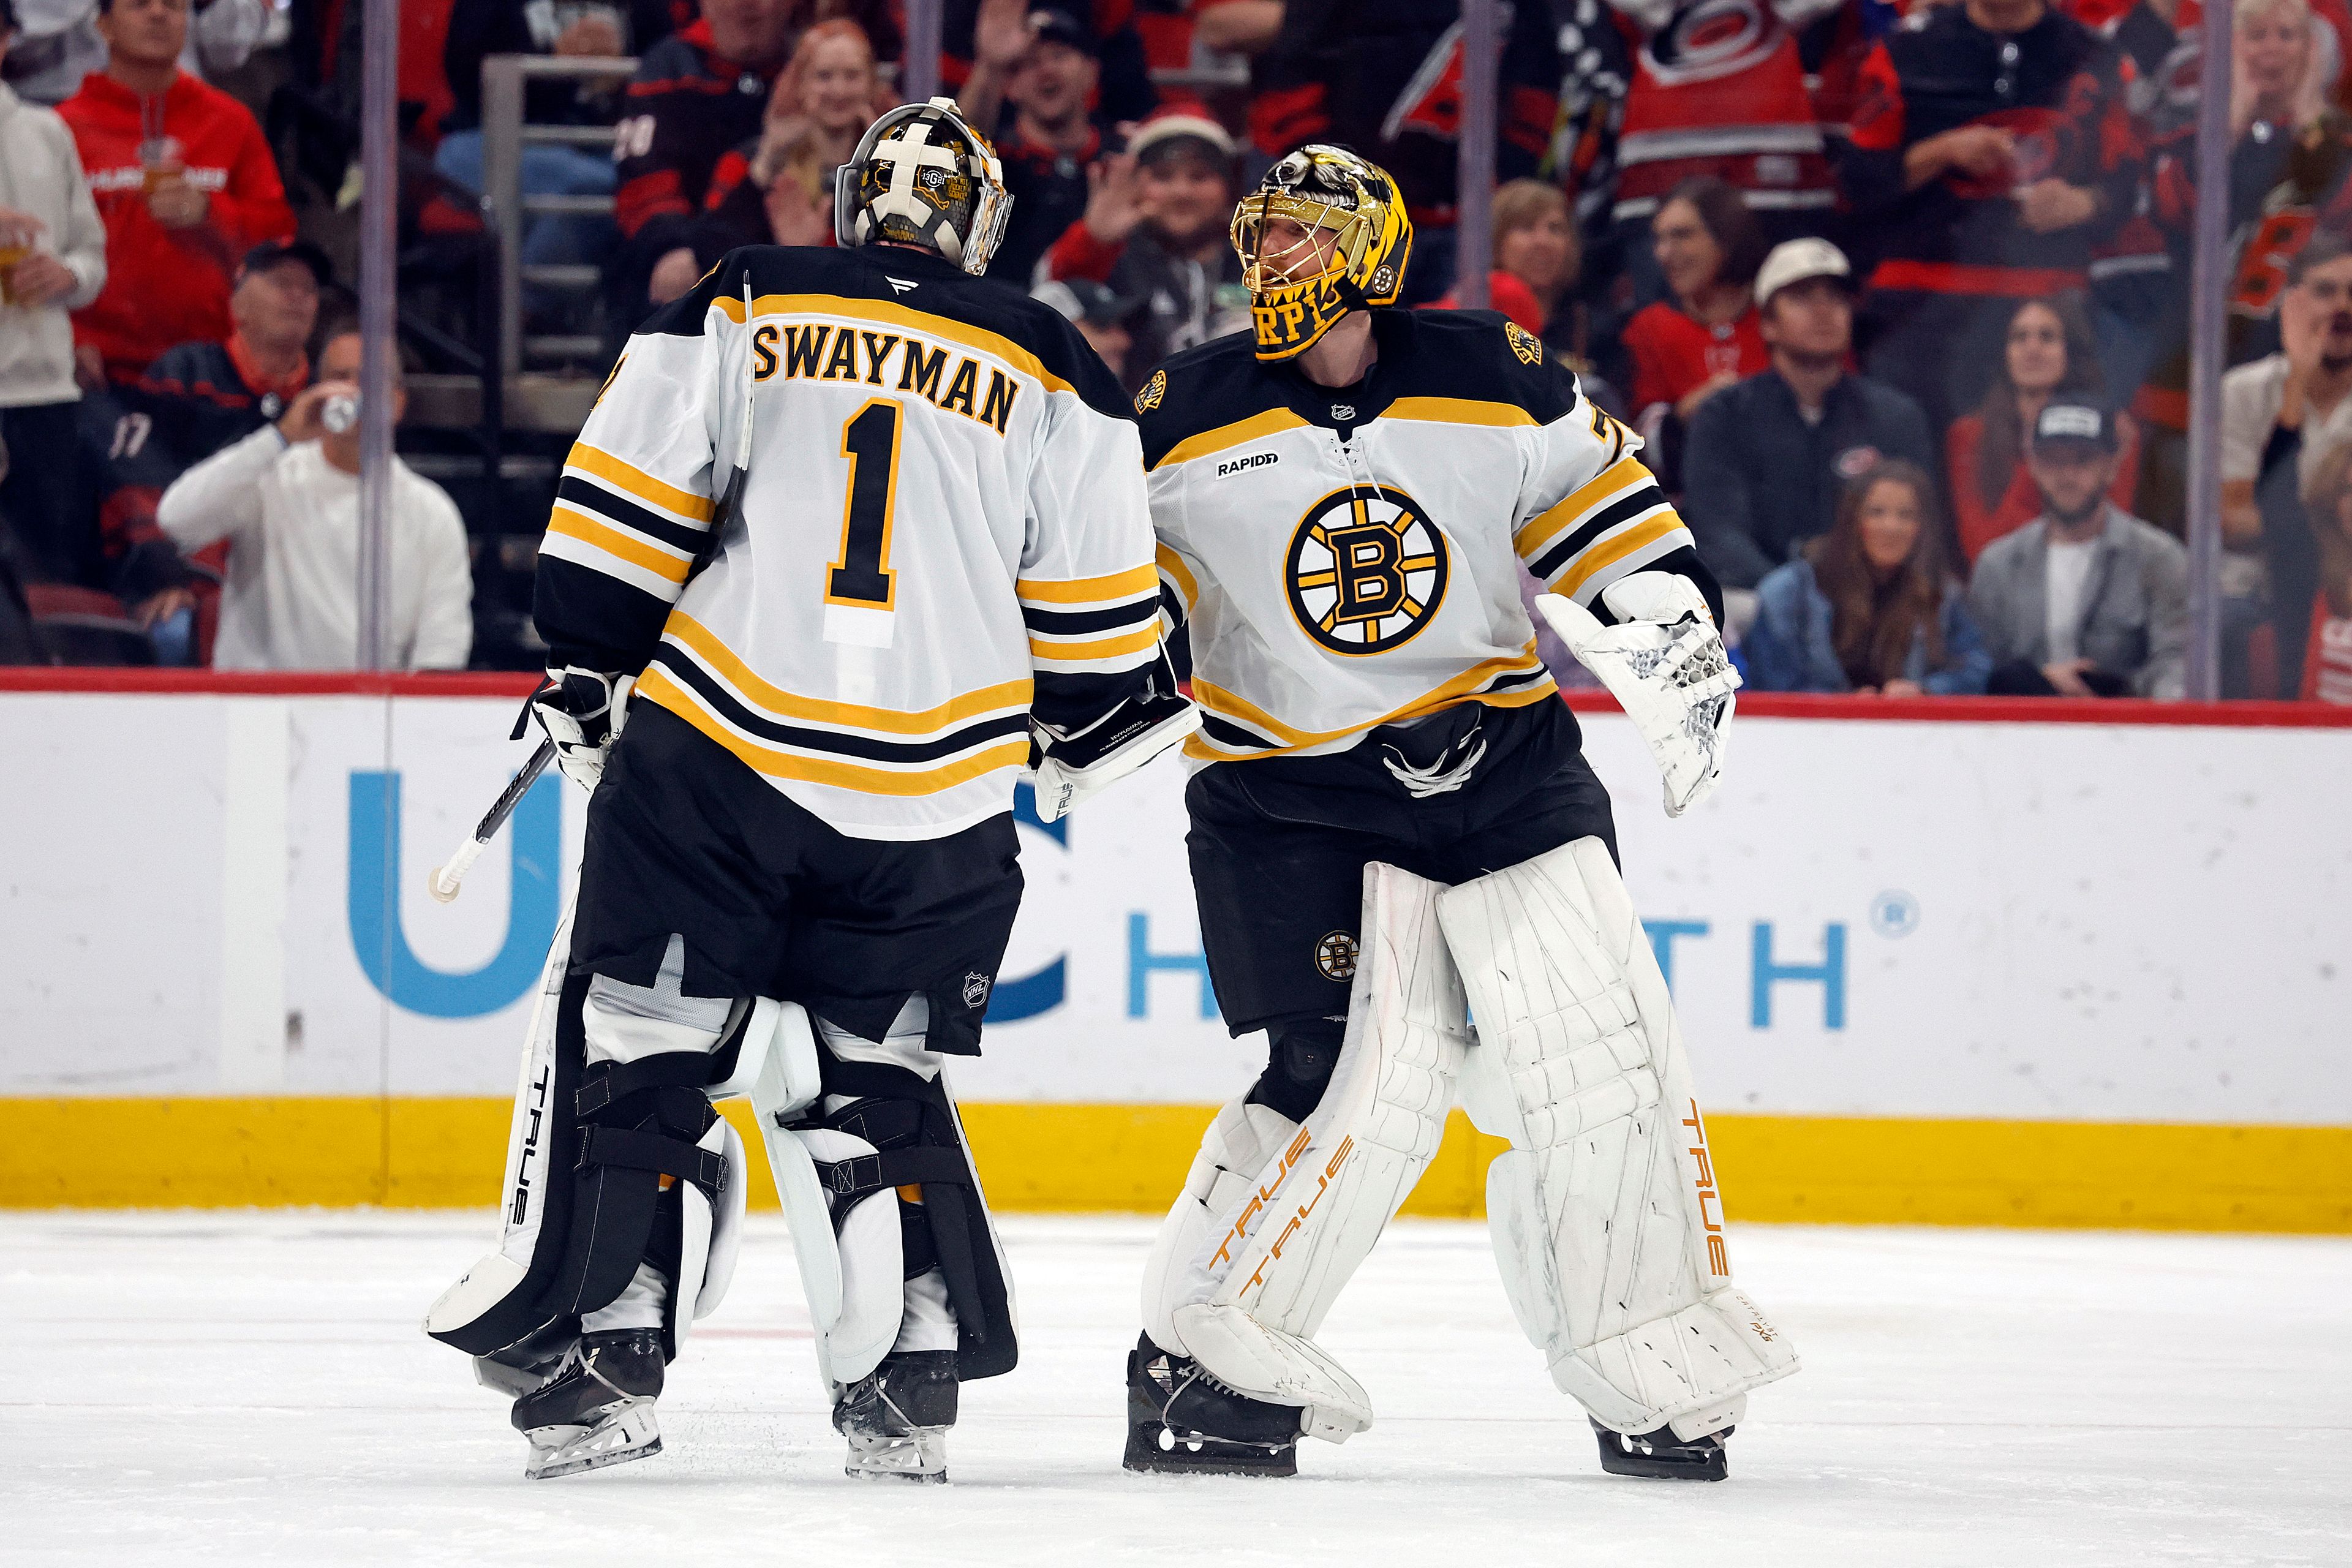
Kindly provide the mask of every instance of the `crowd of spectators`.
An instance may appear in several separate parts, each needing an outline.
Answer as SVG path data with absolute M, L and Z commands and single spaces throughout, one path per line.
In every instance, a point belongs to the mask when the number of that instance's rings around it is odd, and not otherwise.
M 1507 10 L 1487 300 L 1576 370 L 1593 400 L 1635 427 L 1727 594 L 1736 653 L 1760 690 L 2179 696 L 2186 676 L 2187 246 L 2194 216 L 2198 6 L 2170 0 L 1556 0 Z M 0 482 L 0 657 L 316 666 L 349 662 L 356 608 L 342 583 L 354 494 L 347 310 L 354 152 L 318 129 L 353 122 L 361 7 L 351 0 L 0 0 L 0 438 L 15 458 Z M 941 81 L 997 142 L 1016 203 L 991 276 L 1059 310 L 1132 387 L 1169 353 L 1246 326 L 1248 302 L 1225 232 L 1234 198 L 1275 157 L 1309 139 L 1348 142 L 1395 173 L 1417 226 L 1406 304 L 1452 307 L 1463 47 L 1453 0 L 946 0 Z M 596 268 L 599 291 L 526 290 L 530 323 L 608 347 L 739 244 L 832 244 L 834 171 L 896 90 L 906 17 L 898 0 L 412 0 L 403 10 L 404 233 L 432 222 L 413 181 L 477 195 L 486 186 L 482 62 L 502 53 L 614 62 L 528 84 L 526 117 L 583 132 L 524 148 L 524 192 L 575 199 L 515 236 L 525 265 Z M 2230 81 L 2232 279 L 2224 404 L 2224 694 L 2352 699 L 2352 13 L 2341 0 L 2240 0 Z M 432 481 L 404 466 L 396 477 L 395 643 L 414 668 L 488 657 L 466 629 L 459 512 Z M 476 548 L 507 524 L 473 517 Z

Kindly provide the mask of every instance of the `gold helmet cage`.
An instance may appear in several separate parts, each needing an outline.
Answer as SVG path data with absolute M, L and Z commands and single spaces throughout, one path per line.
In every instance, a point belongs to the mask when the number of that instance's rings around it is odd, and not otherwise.
M 1345 148 L 1311 143 L 1285 156 L 1236 207 L 1229 236 L 1244 265 L 1244 282 L 1252 293 L 1256 356 L 1266 363 L 1291 359 L 1315 344 L 1347 310 L 1392 305 L 1400 294 L 1412 245 L 1412 226 L 1394 183 L 1383 170 Z M 1277 249 L 1268 250 L 1268 234 L 1290 235 L 1289 224 L 1303 231 Z

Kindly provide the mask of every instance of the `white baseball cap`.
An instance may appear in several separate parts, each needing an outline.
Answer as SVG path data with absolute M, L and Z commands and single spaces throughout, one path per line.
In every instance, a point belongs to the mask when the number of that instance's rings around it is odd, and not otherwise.
M 1758 306 L 1760 310 L 1780 289 L 1794 283 L 1825 276 L 1851 279 L 1852 268 L 1845 255 L 1835 246 L 1819 237 L 1804 237 L 1783 242 L 1770 250 L 1759 270 L 1754 285 Z

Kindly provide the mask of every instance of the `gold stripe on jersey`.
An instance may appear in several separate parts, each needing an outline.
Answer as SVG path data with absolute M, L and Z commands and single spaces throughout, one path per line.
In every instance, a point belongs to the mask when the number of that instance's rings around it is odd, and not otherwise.
M 934 708 L 919 710 L 883 709 L 810 698 L 787 691 L 756 674 L 712 632 L 682 611 L 673 611 L 665 629 L 664 640 L 675 642 L 740 694 L 746 702 L 779 718 L 834 725 L 890 736 L 930 736 L 973 719 L 1027 707 L 1033 699 L 1033 681 L 1024 679 L 964 692 Z
M 1119 601 L 1157 592 L 1157 577 L 1153 566 L 1146 565 L 1100 576 L 1063 580 L 1024 578 L 1015 582 L 1015 594 L 1022 600 L 1043 605 L 1080 605 Z
M 547 534 L 570 538 L 637 567 L 672 584 L 682 585 L 688 577 L 691 557 L 627 529 L 591 516 L 571 504 L 559 502 L 551 511 Z
M 1286 408 L 1269 409 L 1250 417 L 1193 435 L 1176 444 L 1151 467 L 1156 469 L 1189 461 L 1285 431 L 1307 427 L 1307 421 Z
M 835 317 L 911 330 L 929 337 L 945 340 L 993 357 L 1040 382 L 1048 391 L 1075 392 L 1070 383 L 1048 370 L 1034 354 L 1013 340 L 981 328 L 895 302 L 823 294 L 774 294 L 759 295 L 753 301 L 753 317 Z M 743 301 L 722 295 L 713 299 L 712 305 L 738 325 L 745 321 Z
M 1612 501 L 1643 484 L 1655 485 L 1652 473 L 1636 457 L 1628 456 L 1604 468 L 1601 473 L 1524 524 L 1514 536 L 1514 546 L 1523 560 L 1533 561 L 1550 544 Z
M 1520 654 L 1484 660 L 1389 713 L 1332 731 L 1307 731 L 1291 726 L 1244 699 L 1195 675 L 1192 687 L 1194 700 L 1209 714 L 1257 731 L 1276 742 L 1261 749 L 1235 749 L 1221 744 L 1201 731 L 1185 742 L 1186 755 L 1202 760 L 1238 760 L 1279 754 L 1337 742 L 1382 725 L 1426 716 L 1469 701 L 1512 708 L 1526 705 L 1557 692 L 1557 687 L 1538 658 L 1531 639 Z M 1501 690 L 1479 689 L 1501 682 Z
M 905 797 L 937 795 L 996 772 L 1019 769 L 1027 763 L 1031 743 L 1025 736 L 938 765 L 900 770 L 812 757 L 762 743 L 724 721 L 657 667 L 649 667 L 635 688 L 637 694 L 675 713 L 761 774 L 872 795 Z
M 1158 573 L 1160 579 L 1173 588 L 1188 617 L 1193 611 L 1199 598 L 1199 587 L 1194 574 L 1180 555 L 1164 543 L 1157 546 L 1156 560 Z
M 1696 544 L 1678 515 L 1669 510 L 1583 552 L 1550 586 L 1550 590 L 1589 605 L 1601 588 L 1673 550 Z
M 1074 667 L 1092 667 L 1114 660 L 1118 668 L 1125 668 L 1136 662 L 1131 656 L 1154 650 L 1161 637 L 1157 624 L 1159 606 L 1155 597 L 1146 612 L 1149 621 L 1141 629 L 1111 637 L 1075 639 L 1048 638 L 1033 632 L 1029 639 L 1033 660 L 1041 666 L 1057 668 L 1066 672 Z
M 708 525 L 715 513 L 711 500 L 668 483 L 608 452 L 578 440 L 566 458 L 565 469 L 604 481 L 641 501 L 670 512 L 683 520 Z
M 1408 395 L 1392 401 L 1378 417 L 1385 418 L 1507 428 L 1536 426 L 1538 422 L 1530 413 L 1516 405 L 1484 400 Z

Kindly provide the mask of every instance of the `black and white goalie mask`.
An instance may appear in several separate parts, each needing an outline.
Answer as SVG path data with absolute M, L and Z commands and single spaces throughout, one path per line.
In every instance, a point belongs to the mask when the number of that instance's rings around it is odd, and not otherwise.
M 934 98 L 927 103 L 903 105 L 887 111 L 866 131 L 851 157 L 836 170 L 835 238 L 844 248 L 892 240 L 927 247 L 970 275 L 982 275 L 1000 245 L 1012 204 L 998 157 L 990 142 L 967 122 L 950 98 Z

